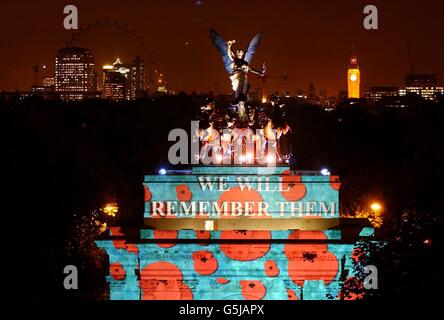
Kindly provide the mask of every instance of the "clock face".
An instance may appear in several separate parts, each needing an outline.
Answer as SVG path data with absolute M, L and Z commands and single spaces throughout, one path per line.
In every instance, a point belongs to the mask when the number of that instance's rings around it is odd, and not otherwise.
M 357 80 L 357 76 L 354 74 L 353 73 L 350 77 L 350 80 L 354 82 L 355 81 Z

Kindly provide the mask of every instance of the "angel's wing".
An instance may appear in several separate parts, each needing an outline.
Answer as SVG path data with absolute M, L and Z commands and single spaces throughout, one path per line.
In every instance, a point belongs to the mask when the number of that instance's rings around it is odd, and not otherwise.
M 228 54 L 227 45 L 224 39 L 213 29 L 211 29 L 210 32 L 210 37 L 212 42 L 216 47 L 219 51 L 222 56 L 223 62 L 226 70 L 230 75 L 232 72 L 232 70 L 231 66 L 232 62 Z
M 254 54 L 258 48 L 260 44 L 262 36 L 262 31 L 261 31 L 251 40 L 249 45 L 247 49 L 245 54 L 244 59 L 246 61 L 250 64 Z

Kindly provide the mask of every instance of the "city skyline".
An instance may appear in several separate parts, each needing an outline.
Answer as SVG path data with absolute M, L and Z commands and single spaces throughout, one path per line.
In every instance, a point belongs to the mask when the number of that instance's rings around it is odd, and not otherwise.
M 175 93 L 165 80 L 164 75 L 153 67 L 152 75 L 148 75 L 143 62 L 137 54 L 132 60 L 134 64 L 122 64 L 118 56 L 114 63 L 97 66 L 92 53 L 88 48 L 71 47 L 67 46 L 58 50 L 55 60 L 54 74 L 40 79 L 39 74 L 41 70 L 46 70 L 49 65 L 34 65 L 34 84 L 31 88 L 31 92 L 38 94 L 50 93 L 49 98 L 58 98 L 50 94 L 56 92 L 62 100 L 73 100 L 84 99 L 81 95 L 76 98 L 64 97 L 62 90 L 58 89 L 57 79 L 59 70 L 58 61 L 61 52 L 73 51 L 75 57 L 78 50 L 85 51 L 89 55 L 92 63 L 93 85 L 94 89 L 89 97 L 101 97 L 116 100 L 133 100 L 145 96 L 143 92 L 161 93 Z M 313 81 L 309 82 L 307 90 L 300 88 L 287 91 L 283 90 L 274 92 L 270 90 L 267 92 L 263 91 L 263 87 L 256 88 L 261 94 L 263 102 L 268 100 L 268 95 L 280 94 L 287 97 L 302 98 L 312 104 L 321 104 L 329 109 L 332 104 L 331 99 L 341 101 L 342 95 L 346 93 L 349 99 L 356 99 L 363 98 L 378 102 L 384 97 L 397 97 L 412 93 L 428 100 L 436 100 L 436 94 L 443 94 L 444 87 L 439 85 L 437 74 L 426 74 L 416 73 L 413 68 L 410 73 L 406 73 L 404 80 L 404 86 L 384 86 L 372 85 L 364 91 L 360 84 L 360 74 L 358 60 L 355 47 L 353 46 L 346 72 L 347 84 L 347 90 L 341 90 L 336 94 L 327 94 L 327 90 L 323 88 L 315 89 Z M 113 76 L 114 80 L 105 80 L 110 72 L 123 76 L 123 80 L 118 80 Z M 206 93 L 230 94 L 226 92 L 219 92 L 217 83 L 214 88 Z M 113 89 L 106 85 L 107 81 L 111 86 L 118 85 Z M 135 64 L 141 64 L 141 68 L 135 68 Z M 147 79 L 153 77 L 152 82 L 148 83 Z M 125 75 L 131 70 L 131 77 Z M 136 85 L 135 78 L 139 78 Z M 84 91 L 82 86 L 80 91 Z M 127 92 L 122 94 L 122 90 Z M 206 94 L 204 91 L 199 93 Z M 82 71 L 79 76 L 82 77 Z
M 46 65 L 34 66 L 35 83 L 32 87 L 30 95 L 38 95 L 47 99 L 76 100 L 82 100 L 86 98 L 103 98 L 117 101 L 130 100 L 146 97 L 150 94 L 177 94 L 165 79 L 163 73 L 153 70 L 152 74 L 147 75 L 145 71 L 145 63 L 139 56 L 135 56 L 130 64 L 124 63 L 118 58 L 111 64 L 103 65 L 101 75 L 97 72 L 94 57 L 89 49 L 72 46 L 59 49 L 55 59 L 55 72 L 54 77 L 47 77 L 39 82 L 39 71 L 48 69 Z M 298 101 L 321 106 L 327 110 L 332 110 L 336 103 L 344 102 L 346 98 L 353 104 L 358 98 L 384 104 L 391 107 L 403 107 L 414 101 L 412 94 L 421 99 L 436 102 L 444 95 L 444 87 L 439 85 L 437 74 L 420 74 L 411 72 L 405 75 L 405 87 L 389 86 L 372 86 L 361 94 L 359 62 L 354 46 L 346 72 L 347 90 L 340 90 L 338 95 L 327 95 L 326 88 L 321 88 L 317 92 L 313 82 L 309 83 L 308 90 L 297 89 L 296 92 L 283 90 L 274 92 L 267 91 L 260 87 L 254 89 L 252 93 L 252 99 L 266 104 L 273 95 L 288 98 L 295 97 Z M 198 93 L 210 95 L 227 94 L 219 91 L 216 84 L 213 90 Z M 154 77 L 151 82 L 146 82 L 146 78 L 150 79 Z M 28 95 L 30 91 L 25 91 L 21 94 Z
M 116 10 L 119 4 L 110 0 L 100 11 L 96 9 L 97 5 L 78 1 L 80 26 L 99 20 L 121 21 L 135 28 L 147 41 L 156 65 L 172 85 L 175 91 L 211 91 L 216 81 L 221 92 L 229 92 L 229 83 L 224 80 L 224 68 L 212 62 L 217 57 L 208 38 L 208 30 L 213 26 L 219 28 L 228 37 L 236 39 L 240 46 L 245 46 L 249 38 L 260 29 L 264 29 L 264 41 L 253 63 L 260 64 L 265 60 L 268 68 L 267 72 L 271 79 L 264 84 L 253 78 L 252 85 L 269 92 L 305 90 L 312 81 L 317 88 L 326 89 L 328 96 L 337 95 L 338 91 L 347 89 L 345 73 L 353 45 L 355 44 L 361 71 L 361 93 L 373 86 L 403 86 L 405 74 L 411 71 L 408 48 L 416 73 L 437 73 L 441 84 L 444 71 L 444 64 L 439 57 L 444 55 L 443 41 L 429 30 L 440 30 L 441 19 L 431 19 L 440 12 L 437 1 L 426 1 L 421 8 L 416 8 L 412 2 L 406 2 L 402 7 L 376 2 L 380 13 L 380 30 L 367 31 L 362 27 L 363 3 L 351 3 L 337 8 L 332 4 L 316 2 L 311 4 L 282 1 L 278 10 L 266 11 L 271 4 L 264 1 L 236 5 L 241 12 L 243 6 L 250 8 L 249 23 L 243 26 L 247 33 L 223 17 L 222 11 L 231 9 L 235 2 L 207 1 L 197 7 L 193 1 L 171 2 L 167 5 L 152 3 L 141 4 L 130 1 L 125 12 Z M 60 4 L 47 0 L 45 10 L 36 8 L 24 12 L 17 9 L 19 3 L 5 4 L 15 13 L 6 19 L 13 31 L 2 36 L 10 46 L 10 50 L 3 50 L 0 55 L 3 72 L 0 76 L 0 90 L 30 90 L 34 78 L 32 66 L 45 63 L 49 67 L 41 72 L 40 81 L 54 73 L 52 62 L 55 54 L 71 36 L 71 32 L 63 29 L 63 9 Z M 117 56 L 126 61 L 143 51 L 139 44 L 124 32 L 98 28 L 80 37 L 74 45 L 90 49 L 95 58 L 97 67 L 111 63 Z M 233 21 L 240 21 L 240 12 L 229 13 Z M 283 15 L 280 23 L 270 23 L 276 15 Z M 21 11 L 20 25 L 17 20 L 8 21 Z M 273 79 L 288 74 L 288 80 Z M 165 23 L 166 17 L 176 25 Z M 308 18 L 317 23 L 307 22 Z M 38 27 L 34 27 L 37 19 Z

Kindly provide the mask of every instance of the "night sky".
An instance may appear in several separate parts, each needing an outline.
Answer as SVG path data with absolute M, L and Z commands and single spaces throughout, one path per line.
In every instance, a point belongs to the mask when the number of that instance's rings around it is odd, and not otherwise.
M 263 61 L 267 62 L 269 76 L 290 76 L 287 81 L 272 79 L 264 85 L 259 80 L 253 80 L 253 87 L 263 86 L 265 90 L 287 90 L 294 94 L 298 88 L 306 90 L 312 81 L 317 91 L 324 87 L 329 95 L 337 95 L 338 91 L 346 88 L 346 68 L 352 45 L 356 45 L 361 69 L 362 89 L 366 90 L 370 86 L 403 85 L 404 76 L 410 69 L 407 49 L 410 45 L 416 73 L 437 73 L 441 84 L 444 83 L 444 1 L 433 0 L 411 1 L 380 1 L 258 0 L 252 1 L 202 0 L 203 4 L 197 5 L 195 0 L 159 1 L 114 0 L 102 1 L 63 1 L 49 0 L 33 1 L 7 0 L 2 2 L 1 15 L 0 90 L 29 90 L 34 80 L 32 65 L 45 63 L 50 66 L 41 76 L 53 76 L 53 61 L 58 48 L 63 47 L 71 32 L 63 28 L 63 7 L 68 4 L 76 4 L 79 10 L 80 27 L 97 20 L 121 21 L 136 29 L 147 41 L 158 69 L 163 72 L 176 91 L 211 91 L 216 80 L 221 91 L 229 92 L 229 82 L 218 53 L 209 40 L 208 32 L 213 26 L 226 40 L 235 39 L 243 48 L 259 29 L 264 31 L 263 43 L 252 62 L 258 69 Z M 85 34 L 76 40 L 75 45 L 91 49 L 95 58 L 97 66 L 112 62 L 117 56 L 126 62 L 135 55 L 144 53 L 137 41 L 123 31 L 113 28 L 100 28 Z M 366 31 L 363 27 L 363 7 L 368 4 L 378 5 L 379 13 L 379 30 Z

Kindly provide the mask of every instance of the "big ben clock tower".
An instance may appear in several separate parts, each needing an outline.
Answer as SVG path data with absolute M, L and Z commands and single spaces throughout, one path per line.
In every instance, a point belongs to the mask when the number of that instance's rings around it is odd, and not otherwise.
M 360 98 L 360 72 L 358 63 L 357 58 L 357 56 L 353 46 L 353 51 L 352 55 L 350 59 L 350 63 L 348 67 L 347 73 L 348 93 L 348 97 L 349 99 L 356 98 L 356 99 Z

